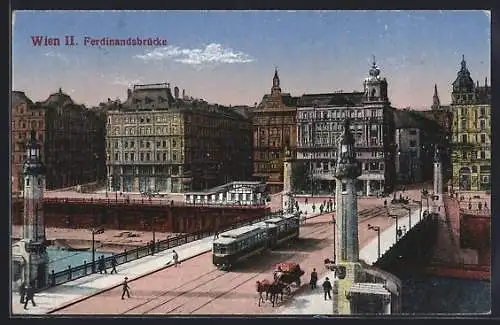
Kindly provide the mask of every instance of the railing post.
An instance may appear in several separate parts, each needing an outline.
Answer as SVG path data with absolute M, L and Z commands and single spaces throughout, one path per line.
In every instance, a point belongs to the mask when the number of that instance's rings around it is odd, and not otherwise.
M 124 252 L 124 262 L 127 262 L 127 249 L 125 249 Z
M 87 263 L 85 259 L 83 263 L 84 265 L 84 274 L 87 275 Z
M 136 249 L 136 259 L 140 258 L 139 257 L 139 249 Z
M 68 280 L 71 280 L 72 276 L 72 272 L 71 265 L 69 265 L 68 268 Z
M 51 272 L 51 286 L 55 286 L 55 273 L 53 269 Z

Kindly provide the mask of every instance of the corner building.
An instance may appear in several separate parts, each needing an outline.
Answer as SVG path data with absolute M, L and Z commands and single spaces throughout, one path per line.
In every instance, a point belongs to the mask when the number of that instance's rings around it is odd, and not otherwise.
M 339 92 L 320 94 L 305 94 L 299 98 L 297 106 L 297 160 L 303 161 L 308 165 L 316 186 L 315 192 L 323 190 L 331 193 L 335 188 L 334 172 L 338 149 L 338 143 L 342 130 L 343 121 L 347 118 L 351 120 L 350 128 L 355 140 L 357 161 L 361 164 L 362 174 L 358 177 L 356 187 L 358 193 L 367 196 L 392 190 L 395 179 L 395 150 L 394 137 L 395 131 L 393 115 L 387 92 L 387 80 L 380 77 L 380 70 L 374 61 L 369 71 L 369 76 L 363 81 L 364 91 L 347 93 Z
M 169 83 L 159 84 L 137 85 L 128 90 L 128 99 L 123 103 L 111 103 L 108 112 L 106 141 L 108 184 L 110 191 L 136 192 L 155 191 L 170 193 L 207 189 L 230 181 L 244 179 L 249 176 L 251 165 L 251 133 L 250 118 L 240 111 L 184 96 L 179 97 L 179 90 L 175 86 L 173 95 Z
M 453 172 L 452 183 L 454 190 L 471 191 L 489 191 L 491 187 L 491 90 L 485 78 L 484 86 L 479 86 L 479 82 L 474 83 L 467 68 L 464 56 L 456 79 L 453 83 L 452 102 L 451 106 L 453 115 L 452 132 L 452 168 Z
M 273 78 L 273 85 L 271 89 L 271 93 L 264 95 L 261 102 L 255 109 L 253 113 L 252 123 L 253 135 L 253 177 L 266 183 L 271 193 L 279 192 L 283 190 L 283 164 L 286 147 L 290 150 L 292 157 L 295 155 L 296 143 L 296 107 L 297 97 L 293 97 L 288 93 L 282 93 L 280 86 L 280 81 L 277 68 Z

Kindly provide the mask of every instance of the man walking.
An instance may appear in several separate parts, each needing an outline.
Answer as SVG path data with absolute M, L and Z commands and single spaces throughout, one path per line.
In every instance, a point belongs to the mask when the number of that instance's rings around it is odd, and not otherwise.
M 24 309 L 27 309 L 28 302 L 31 301 L 32 305 L 35 307 L 36 305 L 34 301 L 34 289 L 32 285 L 31 285 L 26 288 L 26 295 L 24 305 Z
M 325 302 L 327 299 L 327 295 L 330 300 L 332 299 L 331 296 L 332 285 L 331 284 L 328 277 L 327 277 L 324 282 L 322 286 L 323 286 L 324 294 L 324 298 Z
M 25 300 L 26 290 L 26 283 L 23 281 L 19 288 L 20 299 L 20 303 L 23 304 L 24 304 Z
M 103 270 L 105 274 L 107 274 L 107 270 L 106 270 L 104 257 L 105 256 L 101 255 L 99 261 L 99 270 L 102 275 Z
M 177 267 L 179 263 L 178 258 L 179 258 L 177 253 L 174 249 L 173 252 L 173 259 L 175 267 Z
M 311 276 L 310 281 L 311 289 L 316 289 L 317 285 L 318 277 L 315 267 L 311 273 Z
M 121 299 L 124 300 L 125 293 L 126 295 L 127 293 L 127 297 L 130 298 L 129 288 L 128 283 L 128 277 L 125 277 L 123 282 L 122 285 L 122 294 Z
M 117 273 L 116 267 L 117 265 L 117 261 L 115 255 L 112 255 L 111 262 L 112 269 L 111 270 L 110 274 L 113 274 L 113 271 L 116 275 Z

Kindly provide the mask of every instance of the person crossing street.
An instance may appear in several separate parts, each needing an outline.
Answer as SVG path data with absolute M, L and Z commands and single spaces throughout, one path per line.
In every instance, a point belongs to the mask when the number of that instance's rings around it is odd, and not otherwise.
M 124 300 L 124 299 L 125 293 L 129 299 L 130 298 L 130 294 L 129 289 L 130 288 L 128 284 L 128 277 L 125 277 L 123 282 L 122 285 L 122 294 L 121 299 Z

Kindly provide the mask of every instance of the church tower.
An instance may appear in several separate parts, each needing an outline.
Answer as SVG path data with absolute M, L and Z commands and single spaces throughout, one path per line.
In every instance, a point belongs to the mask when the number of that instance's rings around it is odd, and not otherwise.
M 27 158 L 23 165 L 24 183 L 24 215 L 22 235 L 23 256 L 25 260 L 23 279 L 26 284 L 39 288 L 44 286 L 47 282 L 46 278 L 48 274 L 48 256 L 45 245 L 45 226 L 43 212 L 43 196 L 45 185 L 45 167 L 41 161 L 40 146 L 36 139 L 36 133 L 32 129 L 30 138 L 27 144 Z
M 273 79 L 273 85 L 271 91 L 271 95 L 273 96 L 277 96 L 281 95 L 280 80 L 278 74 L 277 66 L 275 69 L 275 73 Z
M 437 85 L 435 84 L 433 99 L 433 103 L 431 107 L 432 110 L 439 110 L 441 106 L 440 103 L 440 101 L 437 90 Z
M 469 70 L 467 68 L 466 62 L 464 56 L 462 56 L 461 67 L 457 74 L 457 77 L 453 83 L 452 98 L 452 104 L 471 104 L 475 102 L 476 98 L 475 86 L 472 78 L 471 78 Z

